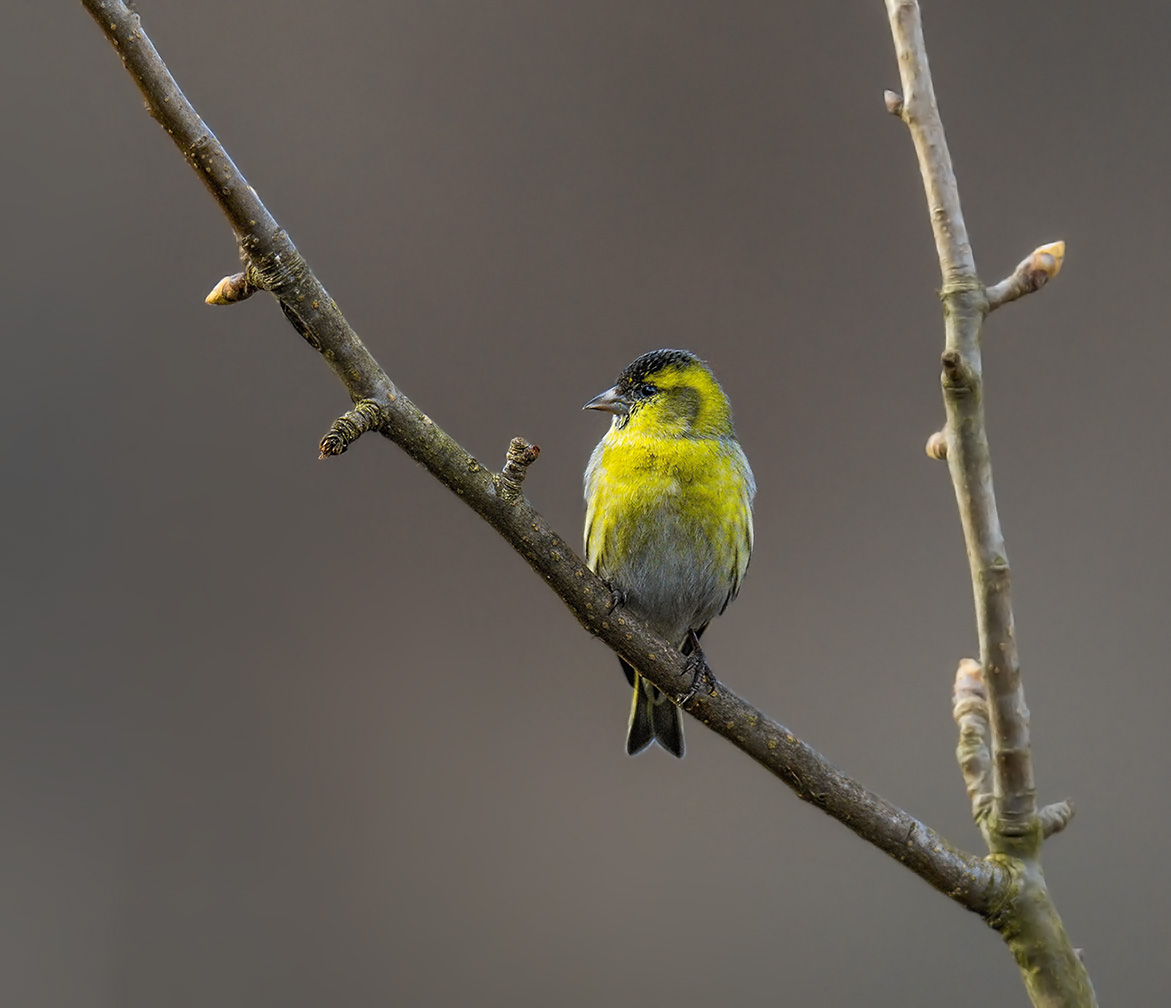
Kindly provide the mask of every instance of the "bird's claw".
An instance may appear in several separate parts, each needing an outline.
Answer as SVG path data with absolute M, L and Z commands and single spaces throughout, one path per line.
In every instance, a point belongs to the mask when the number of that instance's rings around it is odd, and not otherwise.
M 684 706 L 695 697 L 704 683 L 714 679 L 699 641 L 698 635 L 693 631 L 689 631 L 689 639 L 690 647 L 684 669 L 684 675 L 690 674 L 691 678 L 690 688 L 684 697 L 679 701 L 679 706 Z

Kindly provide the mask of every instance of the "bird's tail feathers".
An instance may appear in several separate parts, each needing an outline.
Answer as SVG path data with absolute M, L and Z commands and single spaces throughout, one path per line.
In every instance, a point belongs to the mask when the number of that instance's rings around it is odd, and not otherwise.
M 633 696 L 628 729 L 627 754 L 634 755 L 656 741 L 666 750 L 677 757 L 682 757 L 684 753 L 683 728 L 679 708 L 654 686 L 643 678 L 623 660 L 623 669 L 633 686 Z

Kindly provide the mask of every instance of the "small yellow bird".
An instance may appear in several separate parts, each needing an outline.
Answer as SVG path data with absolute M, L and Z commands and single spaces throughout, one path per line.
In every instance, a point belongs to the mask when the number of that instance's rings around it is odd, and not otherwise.
M 713 617 L 721 613 L 737 593 L 749 561 L 753 538 L 752 505 L 756 482 L 735 434 L 729 400 L 705 363 L 689 351 L 664 349 L 642 355 L 625 368 L 614 386 L 583 406 L 613 414 L 610 428 L 594 450 L 585 473 L 585 553 L 589 566 L 611 585 L 629 611 L 686 654 L 699 652 L 699 637 Z M 621 658 L 622 669 L 634 690 L 626 748 L 633 755 L 655 741 L 677 757 L 684 754 L 680 709 Z

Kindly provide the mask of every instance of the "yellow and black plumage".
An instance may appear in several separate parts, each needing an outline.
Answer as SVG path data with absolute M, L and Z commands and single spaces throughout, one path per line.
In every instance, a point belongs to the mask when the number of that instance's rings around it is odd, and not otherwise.
M 753 540 L 752 507 L 755 485 L 751 469 L 736 437 L 729 401 L 706 364 L 689 351 L 662 349 L 641 356 L 625 368 L 616 384 L 583 407 L 613 413 L 610 429 L 594 450 L 585 473 L 585 551 L 588 564 L 619 593 L 626 608 L 686 654 L 692 651 L 706 626 L 736 595 L 748 564 Z M 622 659 L 622 667 L 634 690 L 626 749 L 633 755 L 655 741 L 678 757 L 684 751 L 680 710 Z

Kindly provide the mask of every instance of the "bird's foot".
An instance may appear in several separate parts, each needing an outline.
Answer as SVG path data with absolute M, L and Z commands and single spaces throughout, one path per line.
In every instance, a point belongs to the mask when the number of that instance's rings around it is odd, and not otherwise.
M 711 671 L 699 642 L 699 636 L 693 631 L 689 631 L 689 646 L 684 674 L 691 674 L 691 684 L 687 693 L 680 702 L 679 706 L 685 706 L 700 690 L 706 683 L 714 682 L 714 676 Z

